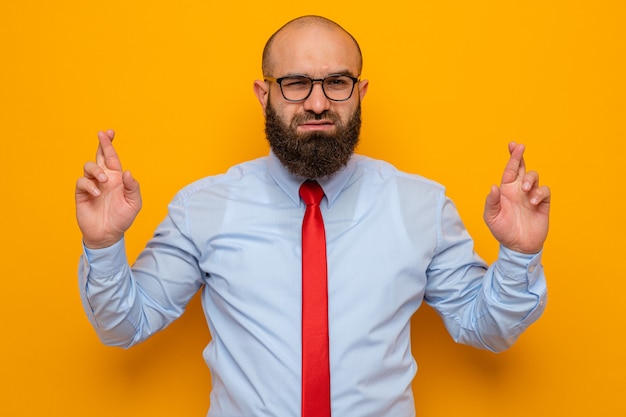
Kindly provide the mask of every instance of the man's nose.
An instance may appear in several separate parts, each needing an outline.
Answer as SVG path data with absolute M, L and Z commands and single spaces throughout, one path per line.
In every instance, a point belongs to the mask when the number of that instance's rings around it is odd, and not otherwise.
M 330 107 L 330 101 L 325 95 L 322 87 L 322 83 L 318 81 L 319 82 L 314 82 L 311 93 L 303 103 L 305 110 L 313 112 L 319 114 L 329 109 Z

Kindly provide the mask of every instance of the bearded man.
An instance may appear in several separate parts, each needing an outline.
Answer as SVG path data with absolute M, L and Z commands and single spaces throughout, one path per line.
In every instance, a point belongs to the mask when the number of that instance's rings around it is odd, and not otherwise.
M 417 368 L 410 349 L 410 319 L 423 301 L 437 309 L 454 341 L 493 351 L 505 350 L 542 314 L 547 293 L 540 254 L 548 231 L 549 188 L 539 185 L 538 173 L 525 170 L 522 145 L 509 144 L 510 156 L 499 187 L 493 186 L 485 204 L 485 220 L 501 246 L 499 258 L 489 267 L 473 251 L 473 244 L 443 186 L 417 175 L 401 172 L 385 162 L 355 154 L 361 122 L 360 106 L 369 84 L 361 79 L 362 59 L 358 42 L 338 24 L 318 16 L 304 16 L 287 23 L 268 40 L 263 55 L 263 80 L 254 81 L 254 91 L 266 115 L 266 134 L 272 150 L 268 156 L 237 165 L 222 175 L 204 178 L 182 189 L 169 205 L 168 214 L 131 268 L 126 260 L 123 237 L 141 208 L 139 184 L 123 169 L 112 145 L 113 131 L 100 132 L 96 162 L 88 162 L 76 186 L 77 219 L 84 238 L 79 277 L 84 308 L 104 344 L 127 347 L 141 342 L 179 317 L 194 294 L 200 291 L 212 338 L 203 355 L 213 377 L 209 416 L 349 417 L 415 416 L 411 384 Z

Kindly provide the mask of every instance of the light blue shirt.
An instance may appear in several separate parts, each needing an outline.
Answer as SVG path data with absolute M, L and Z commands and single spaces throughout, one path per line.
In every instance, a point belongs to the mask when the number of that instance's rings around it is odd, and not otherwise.
M 202 179 L 181 190 L 170 204 L 168 214 L 131 269 L 127 261 L 123 241 L 103 250 L 84 250 L 80 268 L 80 289 L 86 313 L 104 344 L 128 347 L 140 342 L 178 318 L 198 289 L 213 339 L 203 353 L 212 374 L 210 417 L 300 416 L 301 344 L 301 225 L 305 207 L 297 194 L 302 179 L 289 174 L 273 154 L 238 165 L 222 175 Z M 332 415 L 356 417 L 415 416 L 411 384 L 417 368 L 410 347 L 410 319 L 424 300 L 438 311 L 454 341 L 494 351 L 506 349 L 543 312 L 547 290 L 539 255 L 524 255 L 501 248 L 498 260 L 489 268 L 474 252 L 472 241 L 443 187 L 422 177 L 401 172 L 387 163 L 356 155 L 342 171 L 320 182 L 326 195 L 321 204 L 327 239 Z

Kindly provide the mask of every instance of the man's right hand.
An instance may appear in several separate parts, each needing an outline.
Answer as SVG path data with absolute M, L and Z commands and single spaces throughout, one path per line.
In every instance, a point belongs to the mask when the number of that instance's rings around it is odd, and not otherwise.
M 123 171 L 119 158 L 112 144 L 113 139 L 115 134 L 113 130 L 98 133 L 99 144 L 96 156 L 96 162 L 87 162 L 84 166 L 84 176 L 77 180 L 75 193 L 77 222 L 83 235 L 84 245 L 91 249 L 96 249 L 110 246 L 119 241 L 131 225 L 142 206 L 139 184 L 132 176 L 129 171 Z

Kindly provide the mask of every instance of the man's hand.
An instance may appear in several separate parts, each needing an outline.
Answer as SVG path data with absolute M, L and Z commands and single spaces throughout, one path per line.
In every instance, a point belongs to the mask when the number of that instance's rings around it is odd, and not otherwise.
M 131 175 L 129 171 L 123 171 L 119 158 L 112 144 L 114 136 L 114 131 L 98 132 L 99 144 L 96 156 L 96 162 L 87 162 L 84 166 L 84 176 L 77 180 L 75 193 L 77 222 L 83 235 L 83 241 L 86 247 L 94 249 L 108 247 L 119 241 L 125 232 L 131 225 L 141 208 L 141 196 L 138 182 Z
M 510 158 L 504 170 L 500 187 L 493 186 L 486 200 L 484 212 L 484 218 L 487 225 L 496 239 L 505 247 L 518 252 L 530 254 L 540 251 L 547 236 L 549 219 L 550 191 L 548 187 L 539 185 L 539 177 L 536 171 L 526 171 L 523 155 L 525 149 L 523 145 L 512 142 L 509 146 Z

